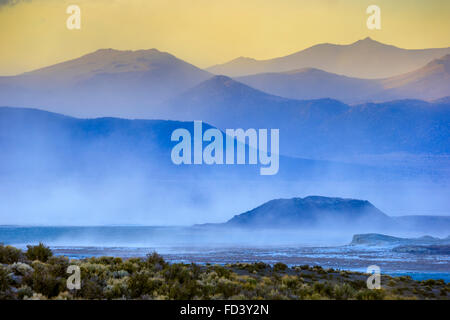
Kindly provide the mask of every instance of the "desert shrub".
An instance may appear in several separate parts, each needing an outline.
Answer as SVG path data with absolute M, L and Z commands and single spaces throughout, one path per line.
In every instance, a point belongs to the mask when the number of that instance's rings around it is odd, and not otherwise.
M 348 278 L 349 276 L 349 272 L 348 272 L 344 270 L 343 270 L 339 272 L 340 276 L 345 277 L 343 278 Z
M 309 270 L 310 269 L 309 265 L 301 265 L 300 268 L 302 270 Z
M 104 289 L 106 286 L 106 282 L 103 280 L 95 276 L 90 277 L 82 279 L 81 284 L 81 289 L 75 291 L 75 295 L 81 297 L 85 299 L 101 299 L 105 298 L 104 293 Z
M 396 280 L 394 279 L 390 279 L 388 282 L 388 286 L 393 287 L 396 285 Z
M 274 272 L 283 272 L 288 268 L 286 264 L 278 262 L 279 263 L 274 264 L 273 268 Z
M 191 263 L 190 268 L 192 275 L 192 276 L 194 279 L 198 279 L 200 277 L 202 269 L 197 264 Z M 230 272 L 231 274 L 231 269 Z
M 412 280 L 411 276 L 409 276 L 405 275 L 407 276 L 402 276 L 398 277 L 398 280 L 401 281 L 406 281 L 404 282 Z
M 120 267 L 121 269 L 126 271 L 130 274 L 132 274 L 140 270 L 141 268 L 140 261 L 137 261 L 133 259 L 129 259 L 125 261 L 124 261 L 122 265 Z
M 115 262 L 115 258 L 111 256 L 112 257 L 105 256 L 101 256 L 103 257 L 99 257 L 96 259 L 96 263 L 98 264 L 109 265 L 107 266 L 114 264 Z
M 146 259 L 146 263 L 150 266 L 157 269 L 161 269 L 167 265 L 167 264 L 163 258 L 162 256 L 155 252 L 150 253 L 152 254 L 147 254 Z
M 445 286 L 446 283 L 445 282 L 443 279 L 436 279 L 435 282 L 435 284 Z
M 214 265 L 211 269 L 215 272 L 216 272 L 219 277 L 228 278 L 230 278 L 232 272 L 231 271 L 231 270 L 219 265 L 215 266 Z
M 327 273 L 321 266 L 315 265 L 317 266 L 313 266 L 312 269 L 312 270 L 317 272 L 319 274 L 325 274 Z
M 303 284 L 295 291 L 295 292 L 299 299 L 305 299 L 313 294 L 313 290 L 312 289 L 309 285 Z
M 200 292 L 199 288 L 196 281 L 192 280 L 188 280 L 183 283 L 182 284 L 177 281 L 174 282 L 171 286 L 169 292 L 169 299 L 182 300 L 190 300 L 197 296 Z
M 17 295 L 18 299 L 22 299 L 29 298 L 33 296 L 33 291 L 30 287 L 25 285 L 25 286 L 20 287 L 17 292 Z
M 31 266 L 25 263 L 20 262 L 16 262 L 11 265 L 10 268 L 16 275 L 25 276 L 30 275 L 34 270 Z
M 352 280 L 354 281 L 350 281 L 349 283 L 355 290 L 366 289 L 367 287 L 367 285 L 366 281 L 362 280 Z
M 23 258 L 23 253 L 21 250 L 8 245 L 6 246 L 0 244 L 0 263 L 5 264 L 10 264 L 21 261 Z
M 157 278 L 153 278 L 152 272 L 145 270 L 134 273 L 130 276 L 127 284 L 131 297 L 136 298 L 140 297 L 144 295 L 152 295 L 155 290 L 157 291 L 163 284 L 163 279 Z
M 5 291 L 9 288 L 11 281 L 9 274 L 7 269 L 1 265 L 0 266 L 0 291 Z
M 61 256 L 53 256 L 48 259 L 49 268 L 51 274 L 57 277 L 66 277 L 67 275 L 67 269 L 69 266 L 69 260 L 67 257 Z
M 422 284 L 426 286 L 432 286 L 437 284 L 436 280 L 432 279 L 429 279 L 422 281 Z
M 258 262 L 254 263 L 255 268 L 259 271 L 263 271 L 270 267 L 269 265 L 263 262 Z
M 127 279 L 111 279 L 113 280 L 109 280 L 107 286 L 103 289 L 106 298 L 108 299 L 127 298 L 129 290 L 128 291 Z
M 39 245 L 35 246 L 28 245 L 27 248 L 26 254 L 26 258 L 32 261 L 37 260 L 44 262 L 48 262 L 47 261 L 53 254 L 51 250 L 42 243 L 39 243 Z
M 216 293 L 219 293 L 223 295 L 223 297 L 227 299 L 232 296 L 235 295 L 239 294 L 241 290 L 241 286 L 239 284 L 227 279 L 223 278 L 219 278 L 216 285 Z
M 313 286 L 313 290 L 314 292 L 319 294 L 322 296 L 332 297 L 333 295 L 333 287 L 328 282 L 324 283 L 316 282 Z
M 90 263 L 84 263 L 80 265 L 81 273 L 81 277 L 87 279 L 94 277 L 104 280 L 107 280 L 110 276 L 111 272 L 109 270 L 109 266 L 102 264 L 94 263 L 88 262 Z
M 164 272 L 164 276 L 167 280 L 172 281 L 177 281 L 182 284 L 191 280 L 192 280 L 192 275 L 189 270 L 185 265 L 181 264 L 172 264 L 167 267 Z
M 385 297 L 385 293 L 382 289 L 374 290 L 367 289 L 363 289 L 356 294 L 356 298 L 359 300 L 381 300 Z
M 335 299 L 340 300 L 346 300 L 351 299 L 355 296 L 356 292 L 356 290 L 352 288 L 349 284 L 345 283 L 341 285 L 335 285 L 333 292 L 333 295 Z
M 130 275 L 126 270 L 117 270 L 119 271 L 115 271 L 112 273 L 112 277 L 116 279 L 121 279 L 126 277 Z
M 282 277 L 282 284 L 289 289 L 295 289 L 300 283 L 299 278 L 295 276 L 290 276 L 286 275 Z
M 25 283 L 29 285 L 35 292 L 40 293 L 46 297 L 51 298 L 57 296 L 61 290 L 64 290 L 65 286 L 65 278 L 57 277 L 51 274 L 50 268 L 46 265 L 40 262 L 36 263 L 33 263 L 34 272 L 29 276 L 24 277 Z

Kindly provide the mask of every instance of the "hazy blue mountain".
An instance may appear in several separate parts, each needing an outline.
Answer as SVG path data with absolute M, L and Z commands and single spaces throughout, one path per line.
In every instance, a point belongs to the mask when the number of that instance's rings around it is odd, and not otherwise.
M 243 212 L 276 197 L 283 198 L 308 194 L 330 194 L 371 199 L 389 212 L 396 206 L 418 208 L 445 210 L 447 201 L 446 184 L 426 182 L 445 179 L 440 163 L 432 168 L 411 170 L 404 161 L 400 167 L 358 164 L 280 156 L 280 171 L 274 176 L 259 176 L 259 165 L 220 166 L 196 165 L 175 166 L 170 160 L 170 151 L 177 142 L 170 141 L 171 132 L 178 128 L 184 128 L 193 133 L 193 122 L 158 120 L 132 120 L 113 118 L 80 119 L 34 109 L 10 108 L 2 107 L 0 113 L 0 210 L 6 214 L 2 223 L 83 225 L 87 224 L 130 224 L 153 225 L 180 223 L 185 224 L 224 221 L 237 212 Z M 321 119 L 346 112 L 349 107 L 326 99 L 320 104 L 308 101 L 302 114 L 313 123 Z M 296 143 L 310 144 L 313 138 L 298 134 Z M 423 102 L 425 107 L 437 107 Z M 288 150 L 283 145 L 282 138 L 281 150 Z M 205 122 L 204 129 L 211 127 Z M 315 149 L 322 146 L 310 146 Z M 436 175 L 429 174 L 436 170 Z
M 448 223 L 450 216 L 416 216 L 394 217 L 386 215 L 367 200 L 350 199 L 320 196 L 308 196 L 303 198 L 274 199 L 264 203 L 249 211 L 236 215 L 225 223 L 213 224 L 204 224 L 203 227 L 215 228 L 262 229 L 296 229 L 300 231 L 327 230 L 331 232 L 338 230 L 344 233 L 357 230 L 361 231 L 403 233 L 419 233 L 427 232 L 436 234 L 446 234 L 450 229 Z M 374 245 L 438 245 L 449 244 L 449 237 L 442 239 L 429 236 L 422 236 L 414 239 L 389 236 L 377 233 L 354 234 L 351 244 Z M 412 226 L 408 221 L 416 217 L 421 220 L 422 225 Z M 444 222 L 441 226 L 435 224 L 437 218 Z
M 170 155 L 172 148 L 176 143 L 169 140 L 174 129 L 185 128 L 193 135 L 193 122 L 157 120 L 132 120 L 112 118 L 80 119 L 34 109 L 10 108 L 2 107 L 0 113 L 0 211 L 6 213 L 1 223 L 12 224 L 36 224 L 93 225 L 110 224 L 173 225 L 175 220 L 182 225 L 210 221 L 222 221 L 233 212 L 241 212 L 245 209 L 276 195 L 282 196 L 296 190 L 310 190 L 317 192 L 334 192 L 333 185 L 337 180 L 340 184 L 356 180 L 363 181 L 383 178 L 392 179 L 403 172 L 335 162 L 285 157 L 280 157 L 280 170 L 276 176 L 260 176 L 260 165 L 173 165 Z M 211 127 L 204 122 L 204 129 Z
M 162 118 L 178 120 L 178 114 L 168 112 L 166 105 L 184 95 L 192 97 L 194 90 L 202 101 L 201 95 L 214 95 L 219 98 L 221 89 L 214 85 L 220 78 L 207 82 L 213 75 L 170 54 L 153 49 L 148 50 L 126 51 L 102 49 L 78 58 L 15 76 L 0 77 L 0 105 L 32 107 L 78 117 L 99 117 L 106 116 L 147 119 Z M 292 103 L 269 94 L 296 99 L 332 98 L 348 103 L 361 103 L 369 101 L 382 101 L 411 98 L 433 100 L 449 95 L 449 56 L 430 62 L 449 53 L 450 49 L 405 50 L 381 44 L 369 38 L 346 46 L 322 44 L 286 57 L 254 63 L 258 68 L 252 74 L 263 73 L 238 79 L 268 93 L 264 98 L 266 105 L 271 100 L 275 107 Z M 221 99 L 240 105 L 239 109 L 248 108 L 247 115 L 256 112 L 256 105 L 262 97 L 261 92 L 252 94 L 248 90 L 231 86 Z M 372 72 L 376 77 L 396 76 L 379 80 L 359 79 Z M 246 59 L 244 65 L 239 65 L 240 73 L 247 74 Z M 236 107 L 231 104 L 227 106 L 233 115 Z
M 448 124 L 450 120 L 450 105 L 445 100 L 432 103 L 416 100 L 401 100 L 382 103 L 369 103 L 351 106 L 332 99 L 304 100 L 294 100 L 271 95 L 255 89 L 224 76 L 216 76 L 200 84 L 168 102 L 164 108 L 167 113 L 167 118 L 174 116 L 181 120 L 202 120 L 222 128 L 280 128 L 280 152 L 285 155 L 306 156 L 335 156 L 341 154 L 379 154 L 397 152 L 443 154 L 450 152 L 450 146 L 447 142 L 450 131 Z
M 382 212 L 367 201 L 351 199 L 333 198 L 317 196 L 310 196 L 303 198 L 281 199 L 272 200 L 250 211 L 235 216 L 224 224 L 228 226 L 252 228 L 275 228 L 279 227 L 288 228 L 314 228 L 338 227 L 355 228 L 360 228 L 366 225 L 373 227 L 381 227 L 392 222 L 389 217 Z
M 131 117 L 142 114 L 143 110 L 150 109 L 156 104 L 168 98 L 178 94 L 210 77 L 209 73 L 177 58 L 169 53 L 161 52 L 155 49 L 132 51 L 122 51 L 110 49 L 102 49 L 73 60 L 68 61 L 16 76 L 0 77 L 0 105 L 38 107 L 47 110 L 77 116 L 114 116 Z
M 312 68 L 304 68 L 302 69 L 278 73 L 264 73 L 239 77 L 235 79 L 254 88 L 255 88 L 271 94 L 293 99 L 310 99 L 331 98 L 350 103 L 365 101 L 370 96 L 383 90 L 383 87 L 379 80 L 374 80 L 355 78 L 335 74 Z
M 450 54 L 438 59 L 436 59 L 417 70 L 393 77 L 381 79 L 367 79 L 353 78 L 326 72 L 318 69 L 309 68 L 279 73 L 264 73 L 236 78 L 241 82 L 268 93 L 294 99 L 306 99 L 333 98 L 348 103 L 359 103 L 367 101 L 389 101 L 399 99 L 411 99 L 434 100 L 450 95 Z
M 439 59 L 435 59 L 420 69 L 404 74 L 381 80 L 384 90 L 382 93 L 374 94 L 373 97 L 379 100 L 386 100 L 412 98 L 427 100 L 434 100 L 446 97 L 450 95 L 450 54 L 449 54 Z
M 0 107 L 0 147 L 3 152 L 0 162 L 0 173 L 6 175 L 26 175 L 30 174 L 54 175 L 78 172 L 85 176 L 109 174 L 117 170 L 121 170 L 130 165 L 126 171 L 138 171 L 145 176 L 160 177 L 198 177 L 246 180 L 289 179 L 317 177 L 335 169 L 345 173 L 340 177 L 357 177 L 362 178 L 366 175 L 380 174 L 368 166 L 351 165 L 337 162 L 306 159 L 280 156 L 280 173 L 275 177 L 261 177 L 259 173 L 259 165 L 241 166 L 178 166 L 173 164 L 170 156 L 172 148 L 179 142 L 171 141 L 171 134 L 175 129 L 183 128 L 191 132 L 191 140 L 194 136 L 193 122 L 162 120 L 134 120 L 115 118 L 80 119 L 35 109 L 4 107 Z M 203 131 L 213 127 L 207 123 L 203 122 Z M 239 175 L 233 178 L 230 174 Z
M 378 42 L 370 38 L 366 38 L 347 45 L 331 44 L 327 43 L 315 45 L 306 49 L 286 56 L 265 60 L 258 60 L 242 57 L 238 58 L 226 63 L 213 66 L 206 69 L 215 74 L 224 75 L 235 77 L 259 73 L 278 72 L 283 72 L 305 68 L 315 68 L 337 74 L 360 78 L 385 78 L 405 73 L 423 66 L 432 60 L 450 53 L 450 48 L 426 49 L 404 49 Z

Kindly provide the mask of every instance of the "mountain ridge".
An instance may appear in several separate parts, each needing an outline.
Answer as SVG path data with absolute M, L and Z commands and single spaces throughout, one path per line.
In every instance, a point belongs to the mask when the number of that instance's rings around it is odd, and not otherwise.
M 409 98 L 430 101 L 436 100 L 450 95 L 450 53 L 440 58 L 436 59 L 417 69 L 407 73 L 387 78 L 375 79 L 365 79 L 346 76 L 328 72 L 315 68 L 304 68 L 281 72 L 270 72 L 234 78 L 237 80 L 252 87 L 268 93 L 292 99 L 314 99 L 328 97 L 352 104 L 368 102 L 379 102 Z
M 211 77 L 211 74 L 168 53 L 159 51 L 155 49 L 131 51 L 125 51 L 110 49 L 101 49 L 92 53 L 67 61 L 15 76 L 0 77 L 0 105 L 39 107 L 45 106 L 46 110 L 82 117 L 115 116 L 122 117 L 126 114 L 130 117 L 137 116 L 146 110 L 150 113 L 151 107 L 194 86 Z
M 370 79 L 388 77 L 408 72 L 446 54 L 450 53 L 450 47 L 444 48 L 418 49 L 403 49 L 392 45 L 384 44 L 368 37 L 349 44 L 332 44 L 328 43 L 318 44 L 285 56 L 262 60 L 247 58 L 238 60 L 234 59 L 228 62 L 212 66 L 205 69 L 215 74 L 221 74 L 233 77 L 249 75 L 266 72 L 281 72 L 306 67 L 313 67 L 329 72 L 352 77 L 366 78 Z

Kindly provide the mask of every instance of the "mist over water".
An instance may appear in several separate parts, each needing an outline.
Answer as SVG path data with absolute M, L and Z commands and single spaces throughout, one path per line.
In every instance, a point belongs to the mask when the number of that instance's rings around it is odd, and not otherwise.
M 450 203 L 446 193 L 448 186 L 436 183 L 416 181 L 376 182 L 316 180 L 304 181 L 250 181 L 230 178 L 226 180 L 212 176 L 208 179 L 194 179 L 179 181 L 174 179 L 152 178 L 133 171 L 133 163 L 130 161 L 126 175 L 105 176 L 88 179 L 74 175 L 50 178 L 34 179 L 24 177 L 15 179 L 3 179 L 0 188 L 0 210 L 2 214 L 2 224 L 48 225 L 109 225 L 113 224 L 132 225 L 188 225 L 200 223 L 222 222 L 272 199 L 298 197 L 316 195 L 362 199 L 366 199 L 388 215 L 408 215 L 412 214 L 433 215 L 445 215 Z

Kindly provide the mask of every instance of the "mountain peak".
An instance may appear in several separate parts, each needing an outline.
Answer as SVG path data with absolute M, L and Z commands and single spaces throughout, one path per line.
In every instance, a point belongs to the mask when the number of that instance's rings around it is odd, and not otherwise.
M 238 87 L 243 86 L 247 87 L 246 85 L 239 82 L 227 76 L 223 75 L 216 75 L 206 80 L 198 85 L 198 87 L 205 87 L 211 89 L 216 89 L 225 87 L 229 88 L 234 87 Z
M 389 46 L 387 45 L 382 43 L 372 39 L 372 38 L 368 36 L 368 37 L 359 40 L 349 45 L 352 46 L 375 46 L 373 45 L 382 46 Z
M 192 94 L 196 95 L 201 94 L 199 95 L 215 96 L 226 97 L 224 96 L 233 97 L 240 96 L 240 97 L 244 96 L 248 97 L 249 95 L 264 96 L 271 96 L 265 93 L 233 79 L 227 76 L 222 75 L 218 75 L 210 78 L 204 81 L 184 94 L 192 95 Z
M 109 74 L 125 72 L 135 72 L 152 70 L 155 66 L 170 65 L 182 61 L 169 53 L 160 51 L 156 49 L 138 50 L 120 50 L 109 48 L 103 48 L 74 59 L 50 66 L 29 72 L 26 74 L 36 74 L 41 75 L 44 73 L 59 76 L 77 77 L 80 76 L 87 78 L 95 74 Z

